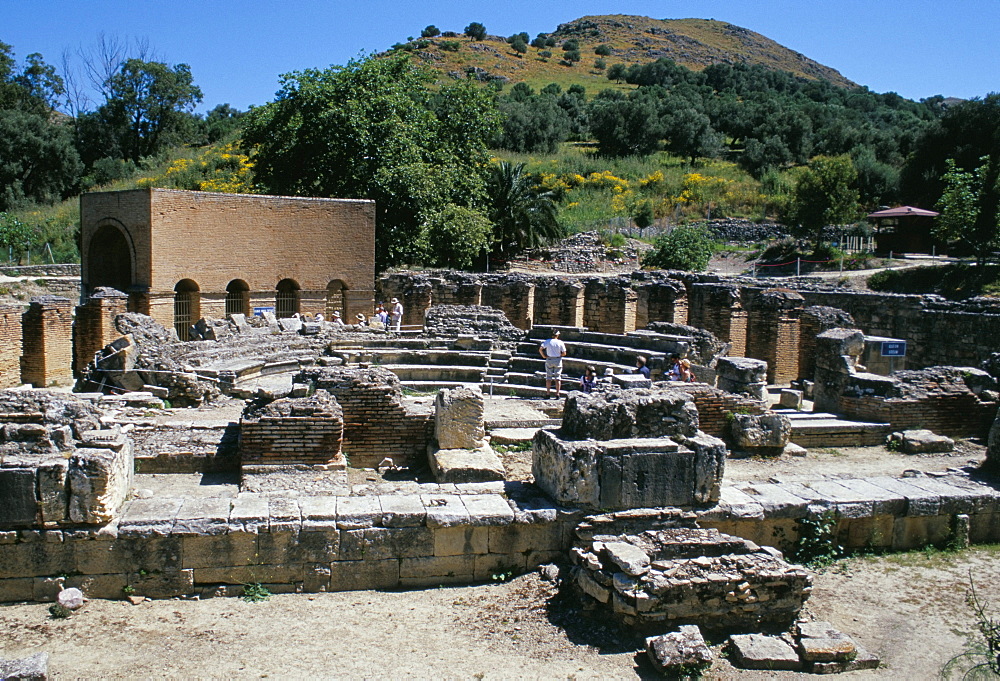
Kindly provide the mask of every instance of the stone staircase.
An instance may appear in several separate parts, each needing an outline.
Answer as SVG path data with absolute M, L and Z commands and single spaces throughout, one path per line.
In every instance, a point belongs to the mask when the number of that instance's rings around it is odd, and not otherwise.
M 806 448 L 829 447 L 845 447 L 876 446 L 884 443 L 887 436 L 892 430 L 890 424 L 846 420 L 833 414 L 818 412 L 806 412 L 780 408 L 773 410 L 788 417 L 791 421 L 792 429 L 790 438 L 793 443 Z

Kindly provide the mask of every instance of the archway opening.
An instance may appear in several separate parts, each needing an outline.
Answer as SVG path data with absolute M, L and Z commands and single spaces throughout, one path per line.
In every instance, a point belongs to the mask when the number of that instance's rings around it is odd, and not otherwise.
M 300 287 L 297 282 L 291 279 L 283 279 L 276 285 L 276 296 L 275 315 L 279 318 L 285 318 L 290 317 L 299 312 L 300 304 Z
M 326 306 L 326 319 L 333 319 L 333 311 L 340 311 L 346 319 L 347 314 L 345 293 L 346 294 L 347 288 L 342 280 L 337 279 L 330 282 L 327 287 Z
M 200 317 L 200 290 L 197 283 L 189 279 L 183 279 L 175 285 L 174 308 L 174 328 L 180 340 L 189 340 L 191 336 L 190 332 L 191 328 Z
M 249 286 L 245 281 L 238 279 L 230 281 L 226 288 L 225 313 L 228 316 L 235 314 L 241 314 L 249 316 L 250 301 Z
M 133 286 L 132 274 L 132 257 L 129 242 L 121 230 L 114 225 L 106 224 L 98 228 L 91 239 L 87 255 L 88 269 L 88 285 L 91 291 L 101 286 L 110 287 L 126 293 Z

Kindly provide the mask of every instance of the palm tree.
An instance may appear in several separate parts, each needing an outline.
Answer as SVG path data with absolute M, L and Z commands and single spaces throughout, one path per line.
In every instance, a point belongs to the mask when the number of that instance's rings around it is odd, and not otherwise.
M 557 219 L 556 195 L 536 185 L 530 175 L 524 172 L 525 163 L 514 164 L 501 162 L 495 166 L 487 180 L 487 187 L 489 199 L 488 216 L 494 225 L 492 253 L 503 259 L 509 259 L 525 249 L 535 248 L 565 236 L 565 231 Z

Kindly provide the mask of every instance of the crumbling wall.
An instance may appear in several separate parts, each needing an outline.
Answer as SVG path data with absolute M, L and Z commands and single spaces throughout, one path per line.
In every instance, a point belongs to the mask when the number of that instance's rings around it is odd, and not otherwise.
M 607 333 L 622 334 L 635 330 L 638 295 L 626 282 L 618 279 L 601 278 L 587 280 L 584 289 L 584 304 L 583 325 L 592 331 Z
M 127 311 L 128 295 L 110 288 L 100 287 L 90 297 L 85 304 L 76 307 L 75 321 L 73 327 L 74 373 L 79 375 L 102 349 L 120 335 L 114 325 L 114 317 Z
M 0 388 L 6 388 L 15 387 L 21 384 L 22 328 L 22 318 L 23 310 L 20 306 L 10 305 L 0 305 Z
M 850 314 L 835 308 L 823 306 L 808 306 L 801 311 L 800 318 L 798 353 L 798 379 L 804 379 L 813 380 L 816 366 L 816 336 L 828 330 L 835 328 L 855 328 L 856 324 Z
M 380 367 L 363 369 L 339 367 L 313 367 L 300 372 L 292 379 L 297 383 L 305 383 L 326 391 L 336 398 L 343 411 L 344 430 L 343 451 L 351 466 L 375 468 L 388 456 L 396 465 L 413 467 L 425 465 L 428 443 L 433 439 L 433 406 L 403 402 L 400 381 L 392 372 Z
M 646 328 L 650 323 L 659 322 L 678 324 L 687 324 L 689 316 L 687 293 L 683 282 L 671 279 L 665 279 L 657 281 L 636 284 L 637 297 L 636 308 L 636 328 Z
M 524 332 L 512 325 L 503 312 L 495 308 L 476 305 L 436 305 L 427 309 L 424 325 L 427 335 L 450 337 L 470 334 L 482 338 L 488 338 L 507 341 L 519 341 L 525 336 Z
M 744 296 L 747 301 L 748 312 L 746 338 L 746 356 L 766 361 L 768 365 L 767 381 L 771 384 L 786 384 L 798 378 L 799 342 L 799 317 L 803 303 L 802 295 L 787 289 L 769 289 L 761 291 L 753 291 L 744 289 Z
M 722 340 L 731 344 L 730 354 L 734 356 L 742 356 L 746 355 L 747 339 L 747 313 L 744 308 L 740 287 L 730 284 L 706 283 L 696 283 L 689 286 L 688 292 L 689 306 L 688 323 L 693 326 L 706 329 Z
M 33 299 L 22 317 L 23 349 L 21 380 L 36 387 L 46 387 L 60 385 L 69 385 L 73 383 L 72 309 L 70 300 L 59 296 L 41 296 Z
M 312 396 L 301 398 L 286 398 L 267 403 L 251 403 L 244 411 L 240 421 L 240 456 L 243 464 L 287 465 L 291 464 L 326 465 L 344 464 L 344 458 L 341 452 L 344 430 L 343 410 L 335 399 L 324 390 L 317 390 Z

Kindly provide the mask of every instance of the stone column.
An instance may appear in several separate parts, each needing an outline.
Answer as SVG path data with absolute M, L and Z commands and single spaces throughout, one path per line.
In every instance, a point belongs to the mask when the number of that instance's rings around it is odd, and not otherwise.
M 709 283 L 696 283 L 691 286 L 689 293 L 689 325 L 708 330 L 721 340 L 731 344 L 730 354 L 734 356 L 744 355 L 746 350 L 747 328 L 747 314 L 744 308 L 740 289 L 733 285 Z
M 840 397 L 847 382 L 855 371 L 855 366 L 864 347 L 864 335 L 860 330 L 839 328 L 829 330 L 816 337 L 816 355 L 815 383 L 813 391 L 814 411 L 838 413 L 840 409 Z
M 55 385 L 69 385 L 73 383 L 72 304 L 68 298 L 57 296 L 41 296 L 33 299 L 22 318 L 23 330 L 23 355 L 21 373 L 22 381 L 39 388 Z
M 644 284 L 637 288 L 636 319 L 635 328 L 645 328 L 651 322 L 665 322 L 683 324 L 687 324 L 688 319 L 686 290 L 682 282 L 674 280 L 669 280 Z

